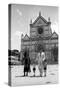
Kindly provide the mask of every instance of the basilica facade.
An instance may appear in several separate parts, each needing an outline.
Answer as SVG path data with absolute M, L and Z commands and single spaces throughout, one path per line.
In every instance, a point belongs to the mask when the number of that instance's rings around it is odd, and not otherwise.
M 23 53 L 26 47 L 27 48 L 29 49 L 29 55 L 32 63 L 36 58 L 36 56 L 38 52 L 42 49 L 46 50 L 45 51 L 46 57 L 48 61 L 54 61 L 54 56 L 52 52 L 52 51 L 54 48 L 54 47 L 58 48 L 58 35 L 55 31 L 52 33 L 51 25 L 51 21 L 49 16 L 48 21 L 41 15 L 41 12 L 39 12 L 39 14 L 35 21 L 33 23 L 31 19 L 30 24 L 30 35 L 29 37 L 26 33 L 25 37 L 22 33 L 21 38 L 21 52 Z

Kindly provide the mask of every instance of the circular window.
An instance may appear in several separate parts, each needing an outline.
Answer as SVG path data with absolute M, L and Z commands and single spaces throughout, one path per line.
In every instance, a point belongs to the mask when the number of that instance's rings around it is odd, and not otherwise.
M 38 34 L 42 34 L 43 33 L 43 29 L 44 28 L 40 27 L 38 29 Z

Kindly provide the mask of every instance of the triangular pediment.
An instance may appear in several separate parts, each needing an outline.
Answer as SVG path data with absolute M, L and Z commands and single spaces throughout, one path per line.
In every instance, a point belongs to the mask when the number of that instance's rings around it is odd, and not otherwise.
M 58 38 L 58 34 L 55 32 L 54 32 L 51 37 L 52 38 Z
M 26 34 L 24 38 L 24 40 L 29 40 L 29 36 Z
M 33 25 L 37 26 L 42 25 L 44 25 L 48 23 L 42 16 L 38 16 L 37 18 L 33 23 Z

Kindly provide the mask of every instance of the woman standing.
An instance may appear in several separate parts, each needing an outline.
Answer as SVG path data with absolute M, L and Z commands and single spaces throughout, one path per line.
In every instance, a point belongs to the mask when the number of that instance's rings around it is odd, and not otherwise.
M 41 55 L 42 51 L 40 51 L 37 56 L 36 60 L 38 61 L 38 68 L 40 73 L 40 77 L 42 77 L 43 71 L 43 60 Z

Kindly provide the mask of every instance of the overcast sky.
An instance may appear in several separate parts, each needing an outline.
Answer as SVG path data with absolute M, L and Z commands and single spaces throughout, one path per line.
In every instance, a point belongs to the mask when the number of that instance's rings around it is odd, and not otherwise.
M 39 11 L 40 11 L 42 16 L 43 16 L 47 21 L 49 16 L 51 20 L 52 25 L 51 23 L 51 25 L 52 31 L 56 31 L 58 34 L 58 7 L 47 6 L 43 6 L 31 5 L 25 5 L 15 4 L 17 5 L 12 5 L 12 8 L 11 13 L 12 11 L 11 20 L 11 49 L 16 49 L 20 50 L 21 48 L 20 49 L 21 40 L 20 42 L 21 38 L 21 37 L 22 32 L 25 36 L 26 32 L 29 36 L 30 27 L 29 26 L 31 18 L 33 22 L 38 16 L 39 15 Z

